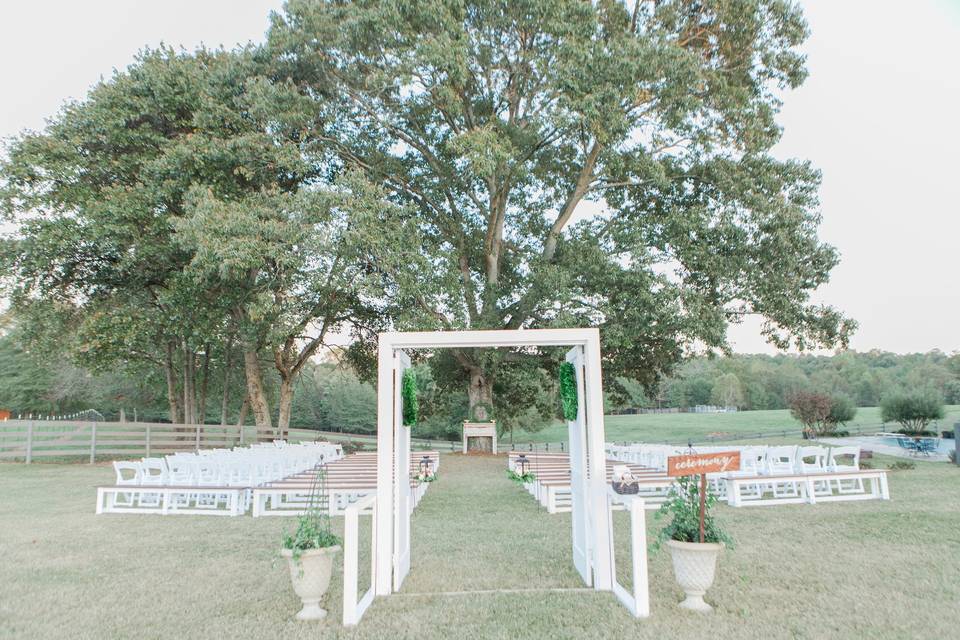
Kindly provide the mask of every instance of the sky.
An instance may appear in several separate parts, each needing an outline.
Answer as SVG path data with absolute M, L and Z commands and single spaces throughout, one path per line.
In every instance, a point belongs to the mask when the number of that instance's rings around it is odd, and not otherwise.
M 813 300 L 838 307 L 861 324 L 850 345 L 857 350 L 882 349 L 902 353 L 938 349 L 948 352 L 960 349 L 960 176 L 955 155 L 960 146 L 960 72 L 960 0 L 914 0 L 908 3 L 885 0 L 809 0 L 802 3 L 812 34 L 805 46 L 810 76 L 802 87 L 786 94 L 779 120 L 785 133 L 773 152 L 779 158 L 808 158 L 823 172 L 821 238 L 838 248 L 842 259 L 828 283 L 815 293 Z M 0 9 L 0 53 L 3 93 L 0 102 L 0 137 L 7 138 L 25 129 L 40 129 L 67 99 L 81 99 L 92 84 L 131 63 L 138 49 L 163 43 L 191 49 L 201 44 L 230 46 L 263 39 L 270 10 L 280 9 L 281 1 L 255 0 L 95 0 L 91 2 L 34 0 L 3 3 Z M 760 336 L 758 320 L 731 328 L 730 338 L 737 352 L 776 352 Z

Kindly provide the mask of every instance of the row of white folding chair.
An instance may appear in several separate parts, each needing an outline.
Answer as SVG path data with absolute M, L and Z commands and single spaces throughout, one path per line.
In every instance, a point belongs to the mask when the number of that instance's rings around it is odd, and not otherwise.
M 179 453 L 170 455 L 165 458 L 144 458 L 140 461 L 114 462 L 118 485 L 182 485 L 213 486 L 217 485 L 238 486 L 249 486 L 280 479 L 311 467 L 324 459 L 323 454 L 305 456 L 289 459 L 272 456 L 243 455 L 233 451 L 226 450 L 214 453 L 189 454 Z

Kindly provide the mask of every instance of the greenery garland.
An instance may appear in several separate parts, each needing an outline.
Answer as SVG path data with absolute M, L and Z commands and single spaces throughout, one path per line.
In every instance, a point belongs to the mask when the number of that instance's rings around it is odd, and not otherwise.
M 574 366 L 570 362 L 565 362 L 561 364 L 559 372 L 559 390 L 562 407 L 563 418 L 568 421 L 576 421 L 578 412 L 578 399 L 576 377 Z
M 402 423 L 404 426 L 411 427 L 417 423 L 419 407 L 418 403 L 415 376 L 411 370 L 405 370 L 402 375 L 401 384 Z

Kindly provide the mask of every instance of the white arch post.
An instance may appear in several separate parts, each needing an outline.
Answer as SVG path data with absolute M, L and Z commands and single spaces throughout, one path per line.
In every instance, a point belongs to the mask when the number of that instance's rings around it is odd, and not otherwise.
M 605 445 L 599 331 L 595 328 L 582 329 L 493 330 L 485 331 L 391 332 L 380 334 L 378 350 L 377 457 L 377 500 L 375 520 L 377 547 L 375 551 L 375 590 L 377 595 L 387 595 L 399 589 L 410 565 L 410 511 L 404 498 L 409 490 L 409 438 L 402 425 L 398 398 L 402 369 L 409 364 L 403 349 L 563 346 L 575 347 L 571 357 L 578 366 L 578 386 L 582 416 L 585 420 L 585 455 L 577 457 L 586 462 L 588 473 L 575 469 L 582 486 L 574 488 L 573 495 L 585 496 L 584 508 L 573 511 L 578 521 L 573 524 L 574 531 L 587 535 L 586 545 L 590 560 L 590 572 L 581 571 L 585 581 L 597 590 L 611 590 L 613 583 L 610 542 L 610 520 L 607 513 Z M 578 538 L 576 542 L 582 550 L 584 541 Z M 571 459 L 571 465 L 583 464 Z

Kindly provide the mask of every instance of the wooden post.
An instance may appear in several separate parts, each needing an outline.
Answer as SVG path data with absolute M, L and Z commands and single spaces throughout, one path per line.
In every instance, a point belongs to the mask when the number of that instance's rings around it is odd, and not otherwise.
M 91 434 L 90 457 L 90 464 L 94 464 L 95 460 L 96 450 L 96 421 L 91 422 Z
M 706 474 L 703 472 L 700 476 L 700 493 L 699 497 L 700 501 L 699 508 L 700 508 L 699 517 L 699 539 L 700 543 L 704 543 L 705 539 L 705 519 L 706 497 Z
M 145 457 L 150 457 L 151 451 L 151 427 L 150 423 L 146 423 L 145 428 Z
M 26 456 L 26 464 L 31 464 L 32 460 L 32 452 L 33 430 L 34 424 L 32 420 L 28 422 L 27 431 Z
M 245 440 L 244 435 L 245 428 L 244 430 L 244 426 L 242 423 L 238 425 L 239 431 L 239 443 L 244 446 Z
M 195 446 L 195 450 L 199 453 L 200 443 L 200 426 L 198 423 L 196 426 Z

